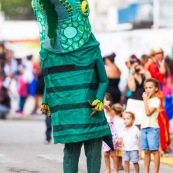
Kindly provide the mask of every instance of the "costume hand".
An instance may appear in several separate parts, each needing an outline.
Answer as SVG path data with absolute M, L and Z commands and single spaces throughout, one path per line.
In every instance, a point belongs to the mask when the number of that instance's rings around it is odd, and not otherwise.
M 50 110 L 49 106 L 45 104 L 42 104 L 40 109 L 43 114 L 50 116 L 51 113 Z
M 95 99 L 97 100 L 94 100 L 91 104 L 89 100 L 88 101 L 90 105 L 92 108 L 93 112 L 90 114 L 89 118 L 91 118 L 93 114 L 95 114 L 97 112 L 101 112 L 104 108 L 103 102 L 99 101 L 101 100 Z
M 101 112 L 104 108 L 103 102 L 101 102 L 101 101 L 97 99 L 92 102 L 92 106 L 95 107 L 93 109 L 99 112 Z

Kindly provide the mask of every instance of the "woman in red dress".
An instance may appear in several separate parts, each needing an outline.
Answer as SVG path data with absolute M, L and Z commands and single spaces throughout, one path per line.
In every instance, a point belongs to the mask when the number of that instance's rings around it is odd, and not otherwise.
M 169 125 L 169 121 L 167 116 L 163 105 L 164 97 L 162 92 L 161 89 L 159 93 L 158 91 L 158 97 L 160 98 L 161 102 L 160 113 L 159 111 L 158 121 L 160 128 L 160 136 L 161 152 L 161 156 L 164 156 L 164 153 L 170 152 L 170 138 Z M 148 67 L 148 70 L 153 78 L 157 79 L 160 84 L 162 84 L 165 74 L 166 70 L 165 65 L 163 60 L 164 58 L 164 52 L 162 48 L 158 48 L 156 49 L 152 49 L 151 54 L 151 62 Z

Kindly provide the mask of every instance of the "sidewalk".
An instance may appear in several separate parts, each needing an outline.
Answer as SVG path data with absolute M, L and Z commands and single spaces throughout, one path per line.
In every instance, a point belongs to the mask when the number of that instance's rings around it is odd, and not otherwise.
M 165 158 L 161 157 L 161 163 L 167 164 L 173 166 L 173 151 L 170 155 L 169 153 L 169 157 Z
M 31 115 L 32 110 L 33 111 L 35 103 L 35 101 L 34 97 L 28 97 L 25 104 L 24 109 L 24 114 L 22 115 L 18 113 L 15 113 L 15 112 L 17 108 L 17 104 L 15 100 L 12 101 L 12 109 L 7 118 L 7 119 L 12 120 L 45 120 L 45 115 L 41 114 L 41 111 L 38 110 L 39 114 Z
M 45 116 L 43 115 L 28 115 L 20 116 L 16 114 L 16 115 L 13 114 L 12 116 L 12 114 L 8 116 L 7 119 L 8 120 L 25 120 L 29 121 L 27 120 L 32 121 L 43 121 L 45 120 Z M 160 158 L 161 163 L 166 164 L 173 166 L 173 150 L 169 155 L 169 157 L 161 157 L 161 160 Z M 171 130 L 171 143 L 172 145 L 171 145 L 173 149 L 173 132 Z M 173 129 L 172 124 L 173 126 L 173 120 L 171 123 L 171 129 Z M 153 156 L 152 159 L 153 161 Z
M 14 114 L 10 114 L 7 116 L 7 120 L 22 120 L 37 121 L 44 121 L 45 119 L 45 115 L 24 115 Z
M 40 111 L 40 114 L 41 115 L 31 115 L 31 110 L 33 110 L 33 98 L 29 98 L 26 103 L 24 111 L 25 113 L 25 115 L 21 115 L 14 113 L 9 114 L 7 118 L 7 120 L 20 120 L 39 121 L 43 121 L 45 120 L 45 116 L 43 114 L 42 116 Z M 173 155 L 173 151 L 172 152 L 170 155 L 169 153 L 169 157 L 161 157 L 161 163 L 167 164 L 173 166 Z M 173 120 L 170 121 L 170 126 L 171 140 L 171 144 L 172 150 L 173 148 Z

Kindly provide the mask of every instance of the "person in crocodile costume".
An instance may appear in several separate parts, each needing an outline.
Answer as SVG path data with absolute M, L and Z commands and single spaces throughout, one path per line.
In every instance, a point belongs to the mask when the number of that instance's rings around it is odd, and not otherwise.
M 87 158 L 87 167 L 88 173 L 99 173 L 101 164 L 101 152 L 102 140 L 106 141 L 113 149 L 112 142 L 111 133 L 104 114 L 103 107 L 103 100 L 107 88 L 108 82 L 98 42 L 93 35 L 88 17 L 90 12 L 87 0 L 32 0 L 32 6 L 39 25 L 41 50 L 40 49 L 41 66 L 44 74 L 45 86 L 44 96 L 42 102 L 41 111 L 46 114 L 50 115 L 52 120 L 54 144 L 61 143 L 65 144 L 64 151 L 64 159 L 63 161 L 64 173 L 78 173 L 78 163 L 82 144 L 84 144 L 85 154 Z

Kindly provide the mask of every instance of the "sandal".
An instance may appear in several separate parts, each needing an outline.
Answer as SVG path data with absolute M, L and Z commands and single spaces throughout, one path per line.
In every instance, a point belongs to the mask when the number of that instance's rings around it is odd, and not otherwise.
M 118 170 L 124 170 L 124 169 L 122 165 L 121 164 L 118 168 Z
M 165 153 L 161 153 L 160 156 L 162 157 L 166 157 L 164 158 L 169 157 L 169 155 Z
M 171 153 L 172 151 L 172 149 L 170 148 L 168 148 L 163 152 L 167 153 Z

